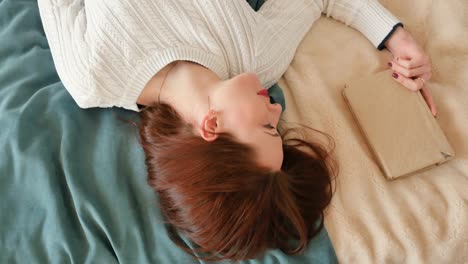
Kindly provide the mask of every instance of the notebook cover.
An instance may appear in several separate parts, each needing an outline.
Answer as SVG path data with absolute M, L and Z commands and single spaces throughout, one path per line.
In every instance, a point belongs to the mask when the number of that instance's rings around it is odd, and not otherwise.
M 386 178 L 393 179 L 422 171 L 438 165 L 452 158 L 455 154 L 443 132 L 427 106 L 420 92 L 412 92 L 391 78 L 391 71 L 385 71 L 347 83 L 342 93 L 367 143 L 374 155 L 379 166 Z

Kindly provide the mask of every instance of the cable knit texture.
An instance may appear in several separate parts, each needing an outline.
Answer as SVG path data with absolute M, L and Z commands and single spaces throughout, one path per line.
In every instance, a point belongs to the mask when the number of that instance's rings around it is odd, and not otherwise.
M 64 85 L 81 108 L 115 106 L 138 111 L 136 101 L 148 81 L 164 66 L 176 60 L 186 60 L 198 63 L 208 68 L 224 80 L 244 72 L 256 72 L 263 86 L 270 87 L 279 80 L 291 62 L 299 44 L 314 22 L 324 13 L 362 32 L 376 47 L 399 21 L 376 0 L 267 0 L 258 12 L 254 12 L 245 0 L 141 0 L 137 1 L 121 0 L 38 0 L 42 20 L 57 71 Z

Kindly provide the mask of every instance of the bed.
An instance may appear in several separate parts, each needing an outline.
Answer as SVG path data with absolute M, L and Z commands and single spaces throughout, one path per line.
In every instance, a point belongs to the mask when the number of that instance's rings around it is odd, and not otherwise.
M 144 162 L 144 154 L 138 143 L 137 132 L 130 122 L 138 121 L 138 114 L 120 109 L 79 109 L 58 78 L 41 24 L 36 0 L 0 0 L 0 259 L 0 263 L 155 263 L 159 264 L 186 263 L 205 263 L 196 260 L 179 248 L 170 240 L 158 206 L 158 198 L 146 182 L 146 168 Z M 299 256 L 288 256 L 278 250 L 270 250 L 257 259 L 243 263 L 336 263 L 336 256 L 325 228 L 311 243 L 306 252 Z M 259 8 L 261 1 L 251 0 L 252 7 Z
M 139 147 L 136 131 L 128 122 L 137 121 L 136 114 L 120 109 L 79 109 L 61 83 L 56 73 L 34 0 L 0 0 L 0 263 L 199 263 L 174 245 L 169 239 L 158 205 L 158 198 L 147 185 L 143 151 Z M 277 250 L 269 250 L 264 256 L 243 263 L 426 263 L 468 263 L 468 87 L 468 4 L 463 0 L 436 1 L 420 0 L 381 0 L 383 4 L 400 18 L 432 57 L 434 68 L 433 78 L 428 84 L 433 93 L 439 112 L 438 121 L 456 151 L 456 159 L 429 171 L 391 182 L 384 179 L 339 93 L 347 81 L 368 74 L 384 70 L 390 57 L 387 51 L 379 52 L 358 32 L 329 18 L 321 17 L 302 42 L 291 65 L 279 83 L 285 95 L 287 105 L 283 121 L 304 123 L 329 134 L 335 139 L 335 155 L 341 169 L 335 183 L 336 191 L 325 218 L 325 229 L 313 240 L 305 253 L 299 256 L 288 256 Z M 262 1 L 250 1 L 252 7 L 258 8 Z
M 336 191 L 326 215 L 325 224 L 339 261 L 343 263 L 468 263 L 468 37 L 468 5 L 467 1 L 383 0 L 380 2 L 394 13 L 405 25 L 432 58 L 433 76 L 428 85 L 432 92 L 439 112 L 437 120 L 456 151 L 456 159 L 434 169 L 394 181 L 387 181 L 379 170 L 340 93 L 346 82 L 372 73 L 385 70 L 391 57 L 388 51 L 379 52 L 359 33 L 331 19 L 322 17 L 313 27 L 302 42 L 291 65 L 279 84 L 283 89 L 288 107 L 284 115 L 284 120 L 304 123 L 329 134 L 336 140 L 335 156 L 340 166 L 340 171 L 336 181 Z

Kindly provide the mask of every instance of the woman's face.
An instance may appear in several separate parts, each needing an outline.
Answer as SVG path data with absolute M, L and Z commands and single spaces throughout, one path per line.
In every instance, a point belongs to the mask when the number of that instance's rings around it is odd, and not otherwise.
M 217 111 L 220 130 L 231 134 L 241 142 L 249 145 L 253 147 L 257 156 L 257 161 L 260 165 L 265 166 L 274 170 L 280 170 L 282 164 L 283 158 L 282 140 L 276 129 L 278 124 L 282 109 L 280 104 L 271 104 L 269 97 L 259 81 L 256 75 L 252 73 L 243 73 L 220 83 L 210 98 L 210 102 L 212 109 Z

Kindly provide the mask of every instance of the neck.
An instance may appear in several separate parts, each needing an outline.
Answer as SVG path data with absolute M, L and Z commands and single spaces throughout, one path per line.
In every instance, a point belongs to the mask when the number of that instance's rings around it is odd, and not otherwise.
M 154 89 L 152 93 L 152 103 L 158 102 L 158 96 L 161 103 L 166 103 L 172 106 L 182 117 L 186 121 L 197 127 L 202 122 L 203 118 L 209 110 L 209 105 L 208 98 L 217 83 L 221 81 L 215 73 L 199 64 L 187 61 L 179 61 L 173 65 L 169 65 L 163 69 L 167 71 L 162 73 L 159 83 L 154 83 L 152 87 Z

